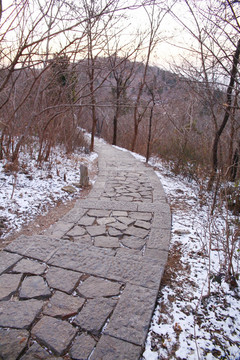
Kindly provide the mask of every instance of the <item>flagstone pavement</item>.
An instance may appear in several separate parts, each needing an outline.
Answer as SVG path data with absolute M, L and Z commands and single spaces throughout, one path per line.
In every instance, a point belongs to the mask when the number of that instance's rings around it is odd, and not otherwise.
M 57 359 L 126 360 L 140 359 L 156 302 L 162 275 L 168 254 L 171 224 L 171 215 L 162 186 L 153 169 L 137 160 L 129 153 L 98 141 L 95 148 L 99 155 L 99 175 L 88 197 L 77 201 L 75 207 L 42 235 L 30 236 L 21 236 L 6 247 L 0 254 L 0 359 L 7 360 Z

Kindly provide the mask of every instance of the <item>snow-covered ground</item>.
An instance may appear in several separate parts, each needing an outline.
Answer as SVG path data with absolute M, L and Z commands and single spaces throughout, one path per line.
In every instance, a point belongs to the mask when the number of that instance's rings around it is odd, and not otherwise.
M 172 234 L 170 248 L 169 259 L 158 300 L 158 304 L 153 317 L 143 356 L 143 360 L 172 359 L 228 359 L 235 360 L 240 359 L 240 282 L 238 277 L 225 281 L 226 268 L 230 255 L 228 251 L 233 246 L 234 257 L 233 262 L 234 271 L 239 274 L 239 257 L 240 241 L 238 228 L 228 224 L 240 220 L 229 215 L 223 203 L 220 208 L 216 208 L 212 216 L 210 215 L 212 200 L 210 194 L 206 194 L 204 199 L 197 184 L 175 175 L 160 163 L 158 159 L 151 159 L 151 165 L 155 167 L 158 176 L 162 183 L 172 210 Z
M 68 156 L 59 146 L 52 152 L 50 161 L 39 165 L 35 159 L 35 154 L 30 155 L 27 151 L 23 151 L 20 155 L 18 172 L 8 171 L 8 165 L 6 166 L 6 160 L 0 161 L 0 216 L 1 224 L 6 226 L 0 229 L 2 233 L 0 237 L 2 239 L 20 229 L 31 221 L 38 215 L 42 215 L 48 211 L 50 207 L 54 206 L 59 201 L 66 201 L 78 196 L 81 189 L 77 188 L 75 193 L 69 193 L 63 190 L 64 186 L 71 185 L 80 181 L 80 164 L 84 164 L 88 166 L 89 174 L 91 172 L 94 161 L 97 157 L 96 152 L 90 155 L 86 155 L 82 153 L 74 153 Z

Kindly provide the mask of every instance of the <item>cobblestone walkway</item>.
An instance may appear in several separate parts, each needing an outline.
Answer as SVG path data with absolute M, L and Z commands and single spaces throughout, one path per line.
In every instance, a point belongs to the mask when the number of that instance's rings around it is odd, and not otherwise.
M 167 258 L 171 223 L 170 209 L 165 200 L 165 196 L 161 185 L 153 170 L 138 161 L 127 153 L 97 141 L 96 149 L 99 154 L 99 175 L 95 184 L 87 199 L 79 200 L 71 211 L 42 235 L 28 237 L 24 236 L 20 237 L 5 248 L 0 255 L 0 359 L 6 360 L 59 359 L 123 360 L 140 359 L 154 308 L 165 263 Z

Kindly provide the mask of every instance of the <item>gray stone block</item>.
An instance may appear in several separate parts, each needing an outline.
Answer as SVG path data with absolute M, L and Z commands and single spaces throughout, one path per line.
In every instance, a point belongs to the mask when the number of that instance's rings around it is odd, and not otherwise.
M 0 304 L 0 326 L 5 327 L 21 329 L 29 329 L 34 320 L 38 316 L 41 311 L 43 305 L 43 301 L 33 300 L 27 300 L 25 301 L 2 301 Z
M 150 222 L 139 220 L 137 220 L 134 225 L 136 227 L 137 227 L 148 230 L 152 227 L 151 226 Z
M 138 228 L 134 226 L 129 227 L 126 231 L 124 231 L 125 236 L 126 235 L 133 236 L 135 237 L 144 239 L 149 234 L 149 230 L 146 230 L 142 228 Z
M 17 290 L 19 286 L 21 279 L 22 275 L 20 274 L 2 274 L 0 277 L 0 300 L 6 300 L 10 298 Z
M 139 238 L 131 236 L 124 236 L 121 240 L 121 244 L 131 249 L 140 250 L 141 250 L 146 243 L 146 240 Z
M 97 236 L 94 241 L 94 245 L 98 247 L 113 248 L 118 248 L 120 246 L 119 243 L 118 239 L 116 237 L 106 236 Z
M 78 222 L 77 224 L 80 226 L 89 226 L 93 225 L 94 221 L 95 221 L 95 217 L 85 216 L 83 216 Z
M 33 328 L 31 334 L 38 339 L 38 341 L 44 345 L 52 351 L 57 355 L 63 355 L 66 350 L 70 344 L 77 332 L 77 330 L 70 324 L 66 321 L 64 321 L 47 316 L 44 316 Z
M 149 238 L 147 242 L 147 247 L 151 249 L 156 249 L 168 251 L 169 247 L 171 233 L 170 229 L 166 229 L 152 228 L 150 233 Z
M 169 229 L 171 229 L 172 223 L 171 217 L 169 213 L 155 213 L 154 218 L 152 224 L 152 228 Z
M 100 217 L 102 218 L 97 218 L 97 220 L 96 221 L 98 225 L 103 225 L 112 224 L 116 222 L 116 219 L 113 217 Z
M 146 248 L 145 252 L 144 253 L 144 257 L 152 259 L 154 259 L 158 260 L 159 264 L 162 264 L 160 265 L 165 266 L 166 263 L 168 258 L 168 251 L 164 250 L 156 249 Z
M 90 332 L 95 335 L 98 335 L 114 308 L 116 304 L 116 300 L 104 298 L 96 298 L 88 301 L 80 312 L 73 321 L 76 325 L 81 327 L 82 329 Z
M 32 345 L 27 351 L 21 358 L 21 360 L 63 360 L 63 358 L 61 357 L 57 357 L 53 355 L 51 355 L 37 343 L 33 343 Z
M 75 360 L 83 360 L 88 359 L 90 355 L 96 344 L 96 341 L 89 335 L 83 333 L 79 336 L 78 336 L 75 338 L 72 346 L 69 353 L 70 353 L 71 358 Z
M 78 286 L 77 291 L 80 295 L 85 297 L 87 298 L 106 297 L 115 296 L 119 294 L 120 292 L 121 284 L 104 279 L 91 276 L 88 278 Z
M 50 290 L 47 284 L 41 276 L 27 276 L 29 277 L 25 277 L 22 283 L 19 293 L 19 298 L 22 299 L 31 299 L 33 298 L 38 299 L 42 299 L 50 297 L 52 295 Z
M 94 226 L 90 226 L 86 227 L 87 231 L 92 237 L 96 236 L 105 235 L 106 233 L 106 227 L 104 226 L 92 225 Z
M 46 265 L 33 260 L 27 259 L 22 259 L 14 266 L 13 271 L 19 273 L 26 274 L 41 275 L 45 272 L 46 268 Z
M 109 236 L 118 237 L 122 235 L 122 231 L 119 230 L 112 227 L 109 227 L 108 232 Z
M 105 334 L 143 346 L 145 341 L 153 312 L 155 308 L 158 290 L 152 290 L 144 288 L 144 287 L 128 284 L 121 296 L 108 325 L 105 331 Z
M 82 274 L 80 273 L 55 267 L 49 267 L 48 271 L 46 275 L 46 279 L 50 287 L 60 290 L 69 294 L 71 294 L 77 285 Z
M 142 351 L 141 347 L 119 339 L 103 334 L 94 351 L 91 357 L 91 360 L 135 360 L 139 359 Z
M 76 203 L 73 209 L 72 209 L 66 214 L 61 218 L 61 222 L 66 223 L 77 223 L 84 214 L 86 211 L 83 209 L 79 208 L 78 204 Z
M 56 238 L 60 238 L 70 230 L 73 225 L 71 222 L 66 222 L 62 220 L 61 220 L 50 226 L 50 228 L 43 234 L 53 236 Z
M 84 228 L 80 226 L 77 225 L 75 226 L 70 230 L 66 233 L 66 235 L 71 237 L 82 236 L 86 234 L 86 232 L 85 228 Z
M 156 259 L 145 259 L 143 258 L 141 262 L 137 259 L 121 256 L 113 257 L 113 258 L 108 270 L 104 275 L 100 275 L 108 278 L 123 282 L 123 283 L 127 282 L 138 285 L 141 285 L 145 287 L 154 289 L 158 289 L 160 284 L 160 280 L 163 272 L 163 268 Z
M 0 254 L 0 274 L 1 274 L 5 271 L 6 271 L 21 259 L 21 256 L 20 256 L 16 254 L 10 253 L 6 251 L 1 251 Z
M 25 347 L 28 341 L 29 334 L 28 331 L 24 330 L 8 329 L 0 329 L 0 359 L 3 360 L 16 360 Z
M 22 236 L 17 239 L 10 244 L 7 248 L 10 251 L 14 252 L 40 260 L 46 263 L 61 245 L 62 246 L 65 242 L 64 240 L 59 240 L 52 238 L 48 236 L 37 235 L 35 236 Z
M 68 295 L 62 292 L 56 291 L 55 293 L 49 301 L 45 306 L 43 312 L 46 316 L 47 315 L 54 317 L 59 317 L 63 319 L 66 319 L 77 314 L 83 305 L 85 301 L 85 299 L 75 296 Z
M 95 217 L 109 217 L 110 215 L 110 211 L 108 210 L 103 210 L 95 209 L 91 209 L 93 210 L 89 210 L 87 214 L 88 216 Z M 96 201 L 95 204 L 96 206 Z
M 150 212 L 130 212 L 129 214 L 130 218 L 137 220 L 150 221 L 152 218 L 152 213 Z

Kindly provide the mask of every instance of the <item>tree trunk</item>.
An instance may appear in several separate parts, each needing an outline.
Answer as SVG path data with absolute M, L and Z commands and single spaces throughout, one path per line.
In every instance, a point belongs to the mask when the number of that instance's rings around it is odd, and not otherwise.
M 209 191 L 211 189 L 213 184 L 218 167 L 218 147 L 220 138 L 223 131 L 229 119 L 231 111 L 232 99 L 232 93 L 236 79 L 237 71 L 237 66 L 239 62 L 240 48 L 240 41 L 239 39 L 236 49 L 233 60 L 233 64 L 231 72 L 230 82 L 228 86 L 227 93 L 227 98 L 225 114 L 222 122 L 220 126 L 215 135 L 215 136 L 212 149 L 212 173 L 209 180 L 208 187 Z
M 147 150 L 146 159 L 146 163 L 148 163 L 150 155 L 150 151 L 151 135 L 152 123 L 153 111 L 154 103 L 153 106 L 152 105 L 150 114 L 149 123 L 149 130 L 148 135 Z
M 113 124 L 113 138 L 112 145 L 116 145 L 117 143 L 117 122 L 118 120 L 116 114 L 114 115 Z

